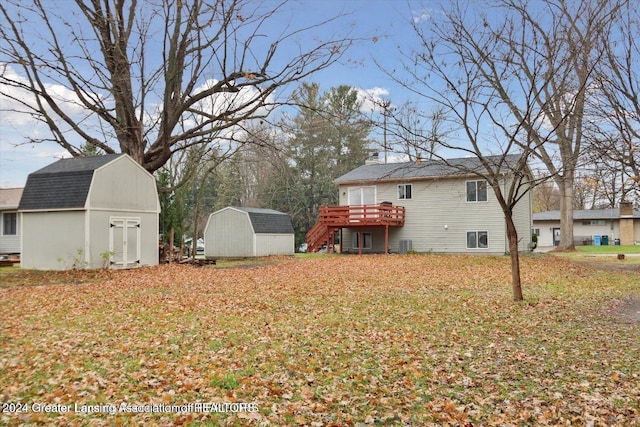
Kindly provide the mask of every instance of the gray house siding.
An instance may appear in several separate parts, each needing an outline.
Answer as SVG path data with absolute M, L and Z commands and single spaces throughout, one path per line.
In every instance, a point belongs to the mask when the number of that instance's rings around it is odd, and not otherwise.
M 513 215 L 514 222 L 518 235 L 518 247 L 520 252 L 526 252 L 531 250 L 532 236 L 531 230 L 533 222 L 532 207 L 532 200 L 529 194 L 525 194 L 523 198 L 518 202 L 514 208 Z M 507 192 L 507 184 L 505 184 L 504 191 Z M 508 241 L 505 241 L 506 248 L 508 249 Z M 526 187 L 523 187 L 521 191 L 525 191 Z M 506 224 L 505 226 L 505 237 L 506 235 Z
M 466 202 L 466 179 L 441 179 L 434 180 L 381 183 L 376 186 L 376 203 L 390 201 L 395 205 L 404 206 L 406 210 L 404 227 L 389 227 L 389 251 L 398 253 L 400 240 L 411 240 L 413 250 L 420 252 L 458 252 L 505 253 L 505 232 L 504 217 L 492 191 L 488 189 L 486 202 Z M 467 232 L 484 231 L 488 232 L 488 249 L 467 249 Z M 371 252 L 382 252 L 384 245 L 384 230 L 360 230 L 374 233 Z M 357 229 L 344 229 L 343 234 L 342 250 L 354 251 L 352 234 Z M 398 200 L 398 184 L 412 184 L 412 199 Z M 348 186 L 340 186 L 340 194 L 345 193 Z M 346 204 L 346 200 L 341 197 L 340 204 Z
M 23 190 L 23 188 L 0 188 L 0 254 L 19 254 L 21 251 L 20 240 L 21 242 L 21 215 L 18 211 L 18 207 Z
M 21 252 L 20 241 L 21 215 L 14 209 L 12 210 L 4 210 L 0 211 L 0 254 L 13 254 Z M 11 218 L 15 218 L 15 225 L 16 223 L 15 233 L 11 230 L 5 230 L 5 214 L 7 217 L 11 214 Z
M 486 185 L 486 199 L 467 201 L 467 183 L 484 181 L 470 171 L 476 170 L 482 171 L 483 167 L 476 158 L 449 159 L 450 165 L 435 161 L 364 165 L 340 177 L 335 181 L 339 186 L 339 205 L 354 204 L 348 195 L 357 193 L 356 188 L 375 186 L 375 191 L 367 190 L 369 196 L 375 194 L 375 200 L 368 200 L 367 204 L 388 202 L 405 207 L 405 222 L 403 227 L 389 227 L 389 251 L 399 252 L 401 241 L 410 240 L 412 249 L 419 252 L 447 252 L 458 253 L 503 254 L 509 251 L 504 214 L 491 187 Z M 518 234 L 520 251 L 528 251 L 530 247 L 532 218 L 530 193 L 525 193 L 514 209 L 514 221 Z M 343 251 L 357 251 L 353 235 L 359 231 L 371 233 L 371 248 L 363 251 L 379 252 L 384 250 L 384 228 L 360 229 L 353 227 L 343 229 L 341 247 Z M 486 159 L 498 162 L 503 169 L 509 164 L 514 164 L 520 159 L 516 154 L 503 159 L 499 157 Z M 468 237 L 480 238 L 483 244 L 473 247 L 468 244 Z M 503 185 L 506 193 L 510 178 L 504 178 Z M 411 198 L 408 197 L 407 185 L 411 185 Z M 398 186 L 403 188 L 405 194 L 402 198 Z M 527 191 L 524 185 L 520 191 Z M 464 174 L 461 169 L 469 171 Z

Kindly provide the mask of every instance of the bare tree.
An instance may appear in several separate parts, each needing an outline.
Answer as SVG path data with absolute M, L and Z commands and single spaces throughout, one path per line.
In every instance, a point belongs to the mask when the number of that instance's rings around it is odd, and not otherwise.
M 553 0 L 530 4 L 525 0 L 503 0 L 497 4 L 493 3 L 489 12 L 479 12 L 468 5 L 454 4 L 450 10 L 432 14 L 427 27 L 419 22 L 413 23 L 425 50 L 408 56 L 407 64 L 416 64 L 410 71 L 412 78 L 423 85 L 407 86 L 422 96 L 424 87 L 429 88 L 430 99 L 440 103 L 456 121 L 456 125 L 461 127 L 464 139 L 446 144 L 448 148 L 465 150 L 474 155 L 518 149 L 546 166 L 560 193 L 561 227 L 560 249 L 573 249 L 573 182 L 583 148 L 583 139 L 586 99 L 596 64 L 602 56 L 601 40 L 618 14 L 622 1 L 576 2 Z
M 620 201 L 628 201 L 635 202 L 639 188 L 633 177 L 630 168 L 624 166 L 621 162 L 612 160 L 607 156 L 602 156 L 601 151 L 602 147 L 595 148 L 590 144 L 584 155 L 585 165 L 577 170 L 574 186 L 574 209 L 603 209 L 616 207 Z
M 384 110 L 390 120 L 385 117 L 384 131 L 388 134 L 388 138 L 393 140 L 388 143 L 395 151 L 400 153 L 410 161 L 421 159 L 432 159 L 437 151 L 441 142 L 447 138 L 448 132 L 446 128 L 446 117 L 442 108 L 424 114 L 414 103 L 406 102 L 398 107 Z
M 553 210 L 559 210 L 560 204 L 560 197 L 559 192 L 553 181 L 542 181 L 532 189 L 532 203 L 533 213 L 543 212 Z M 536 175 L 540 178 L 546 175 Z
M 269 182 L 273 179 L 282 160 L 283 154 L 281 149 L 285 144 L 280 139 L 284 138 L 277 128 L 268 128 L 264 126 L 257 126 L 252 129 L 246 140 L 230 158 L 224 161 L 217 173 L 217 178 L 219 182 L 218 196 L 215 205 L 215 209 L 220 209 L 228 205 L 251 207 L 262 207 L 262 200 Z
M 576 170 L 579 166 L 584 143 L 585 119 L 585 109 L 595 68 L 602 57 L 602 40 L 619 14 L 621 4 L 625 1 L 572 2 L 564 0 L 546 0 L 541 4 L 532 4 L 519 0 L 506 0 L 501 4 L 519 19 L 526 35 L 514 46 L 514 56 L 520 59 L 512 74 L 521 82 L 522 88 L 537 90 L 536 105 L 550 131 L 543 134 L 532 131 L 531 135 L 536 143 L 535 156 L 544 163 L 554 180 L 560 193 L 561 233 L 559 249 L 573 249 L 573 191 Z M 512 102 L 511 112 L 517 117 L 521 114 Z M 514 100 L 514 94 L 504 94 L 505 99 Z M 512 43 L 511 39 L 505 39 L 505 44 Z
M 445 120 L 442 128 L 449 136 L 438 140 L 438 152 L 432 153 L 432 157 L 464 174 L 475 176 L 487 181 L 503 211 L 511 259 L 513 300 L 523 300 L 519 261 L 520 239 L 530 243 L 530 235 L 519 237 L 514 219 L 518 204 L 536 182 L 528 167 L 528 161 L 540 144 L 548 140 L 550 132 L 544 130 L 544 112 L 537 108 L 539 99 L 546 86 L 526 86 L 512 77 L 520 62 L 529 61 L 528 53 L 522 51 L 528 42 L 521 26 L 522 22 L 513 16 L 508 16 L 495 27 L 484 14 L 475 20 L 459 7 L 452 7 L 423 27 L 420 22 L 414 22 L 414 28 L 420 42 L 420 49 L 408 54 L 404 67 L 409 77 L 405 82 L 397 78 L 398 73 L 389 70 L 389 75 L 419 96 L 437 106 Z M 476 158 L 477 162 L 460 161 L 452 162 L 446 159 L 453 151 Z M 541 63 L 533 62 L 531 71 L 537 76 L 542 74 Z M 412 126 L 406 126 L 404 131 L 411 132 Z M 520 49 L 520 56 L 513 53 L 516 48 Z M 517 96 L 509 97 L 517 91 Z
M 591 99 L 590 107 L 593 121 L 590 134 L 593 155 L 616 164 L 618 169 L 628 176 L 637 189 L 640 186 L 640 28 L 638 24 L 640 20 L 640 8 L 636 2 L 627 2 L 615 26 L 609 34 L 603 34 L 601 42 L 605 50 L 604 60 L 599 63 L 595 81 L 596 94 Z
M 458 165 L 461 171 L 474 174 L 486 180 L 492 188 L 504 214 L 512 263 L 512 287 L 514 300 L 522 300 L 519 265 L 517 232 L 513 220 L 513 214 L 518 202 L 536 182 L 526 167 L 529 160 L 536 159 L 544 164 L 555 181 L 561 195 L 562 248 L 573 248 L 572 193 L 574 175 L 581 151 L 585 98 L 598 51 L 596 41 L 617 9 L 615 4 L 571 3 L 576 9 L 571 9 L 565 0 L 548 0 L 534 6 L 519 0 L 505 0 L 483 12 L 468 5 L 454 4 L 449 9 L 432 13 L 428 24 L 414 20 L 414 28 L 420 42 L 420 49 L 406 55 L 405 68 L 410 80 L 401 81 L 393 69 L 388 74 L 422 97 L 441 107 L 447 116 L 451 131 L 459 130 L 458 134 L 440 142 L 443 152 L 460 151 L 478 158 L 483 167 L 479 170 L 470 170 Z M 517 161 L 509 154 L 518 154 Z M 445 162 L 444 156 L 435 156 Z
M 278 103 L 279 92 L 284 86 L 301 80 L 337 61 L 352 42 L 343 36 L 323 38 L 313 32 L 323 27 L 324 22 L 305 28 L 288 25 L 273 26 L 270 22 L 285 10 L 286 0 L 278 3 L 237 0 L 146 0 L 78 0 L 61 3 L 38 0 L 7 0 L 0 4 L 0 93 L 5 111 L 21 113 L 47 126 L 51 134 L 50 138 L 32 137 L 31 142 L 54 141 L 74 156 L 82 155 L 78 147 L 87 143 L 107 153 L 126 152 L 150 172 L 160 168 L 177 152 L 208 143 L 223 133 L 251 119 L 264 118 Z
M 160 221 L 161 230 L 165 243 L 168 243 L 169 231 L 172 227 L 176 233 L 176 244 L 182 248 L 183 239 L 189 230 L 193 236 L 193 248 L 186 248 L 190 251 L 196 249 L 195 245 L 203 227 L 200 213 L 202 209 L 208 182 L 220 164 L 232 156 L 238 148 L 236 145 L 230 145 L 218 140 L 214 143 L 195 145 L 178 152 L 162 167 L 156 172 L 158 189 L 162 206 Z

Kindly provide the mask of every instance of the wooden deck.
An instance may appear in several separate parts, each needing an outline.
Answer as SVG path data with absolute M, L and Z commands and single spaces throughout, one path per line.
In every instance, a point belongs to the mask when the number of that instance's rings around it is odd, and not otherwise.
M 328 250 L 333 248 L 333 241 L 335 233 L 342 228 L 363 227 L 385 227 L 385 251 L 388 252 L 388 226 L 403 226 L 405 218 L 405 208 L 401 206 L 392 206 L 391 204 L 383 203 L 385 204 L 367 205 L 327 206 L 321 206 L 319 210 L 319 216 L 318 221 L 314 226 L 307 234 L 307 251 L 312 252 L 318 251 L 326 243 Z

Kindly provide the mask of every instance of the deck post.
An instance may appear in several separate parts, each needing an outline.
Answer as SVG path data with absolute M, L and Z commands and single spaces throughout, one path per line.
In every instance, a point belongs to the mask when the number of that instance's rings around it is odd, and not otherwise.
M 358 236 L 358 243 L 359 255 L 362 255 L 362 251 L 363 243 L 362 239 L 363 235 L 361 231 L 359 231 L 357 232 Z
M 388 237 L 389 228 L 388 224 L 386 225 L 385 226 L 385 254 L 387 255 L 389 254 L 388 241 Z

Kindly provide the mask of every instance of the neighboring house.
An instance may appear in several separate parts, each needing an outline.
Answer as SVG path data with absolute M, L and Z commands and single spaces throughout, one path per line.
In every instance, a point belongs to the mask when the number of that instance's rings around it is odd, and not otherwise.
M 462 172 L 459 167 L 446 166 L 437 161 L 424 160 L 415 162 L 382 164 L 370 162 L 334 180 L 339 186 L 339 207 L 322 207 L 318 224 L 307 234 L 309 250 L 314 251 L 326 244 L 332 246 L 332 236 L 339 231 L 342 252 L 374 253 L 395 252 L 403 253 L 412 250 L 419 252 L 435 252 L 501 254 L 508 252 L 508 245 L 504 215 L 492 190 L 485 181 L 470 173 Z M 516 205 L 513 216 L 518 234 L 520 251 L 529 251 L 531 242 L 531 199 L 529 191 Z M 478 158 L 449 159 L 449 164 L 454 164 L 469 170 L 482 170 Z M 511 179 L 511 175 L 507 173 L 502 179 L 506 189 Z M 506 161 L 515 163 L 519 157 L 510 155 Z
M 277 255 L 294 255 L 294 230 L 289 216 L 285 213 L 269 209 L 265 209 L 242 207 L 227 207 L 212 213 L 209 217 L 204 233 L 205 247 L 205 256 L 213 258 L 236 257 L 255 257 Z
M 22 251 L 21 264 L 23 268 L 44 269 L 95 268 L 107 266 L 111 268 L 126 268 L 158 264 L 158 221 L 160 206 L 154 177 L 126 154 L 62 159 L 29 175 L 19 206 L 22 217 Z
M 18 210 L 19 202 L 24 188 L 7 188 L 5 189 L 0 189 L 0 255 L 8 255 L 15 256 L 19 255 L 21 251 L 20 242 L 20 227 L 21 219 Z
M 640 244 L 640 211 L 633 209 L 631 203 L 623 202 L 619 208 L 591 210 L 573 210 L 574 245 L 592 245 L 598 243 L 612 245 L 616 243 L 627 245 Z M 558 246 L 560 239 L 560 210 L 533 213 L 533 233 L 538 235 L 538 246 L 543 247 Z

